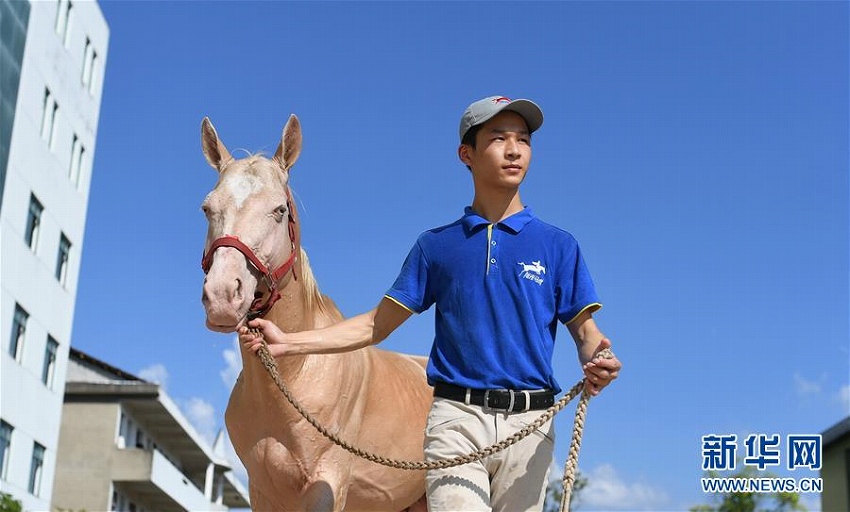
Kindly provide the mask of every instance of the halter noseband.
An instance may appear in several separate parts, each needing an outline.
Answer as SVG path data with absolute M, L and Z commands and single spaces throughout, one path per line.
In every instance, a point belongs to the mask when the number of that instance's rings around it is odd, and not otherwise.
M 264 303 L 261 298 L 255 298 L 249 309 L 248 316 L 252 318 L 264 316 L 281 296 L 278 287 L 279 282 L 288 272 L 293 271 L 293 278 L 298 279 L 293 269 L 297 259 L 298 245 L 296 238 L 296 215 L 293 208 L 291 192 L 288 186 L 286 192 L 289 234 L 292 248 L 289 258 L 281 265 L 273 271 L 262 262 L 253 251 L 236 236 L 232 235 L 223 235 L 212 242 L 209 248 L 202 256 L 201 266 L 205 274 L 209 272 L 212 265 L 215 251 L 221 247 L 232 247 L 240 252 L 262 277 L 269 289 L 270 295 Z

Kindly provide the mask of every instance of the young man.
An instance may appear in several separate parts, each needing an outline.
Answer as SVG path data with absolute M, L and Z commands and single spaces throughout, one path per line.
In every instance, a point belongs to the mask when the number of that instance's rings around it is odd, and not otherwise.
M 598 357 L 599 352 L 612 346 L 593 321 L 592 313 L 601 306 L 575 239 L 567 232 L 539 220 L 521 201 L 519 188 L 526 175 L 531 157 L 531 134 L 543 124 L 543 113 L 534 102 L 494 96 L 470 104 L 461 118 L 458 157 L 470 170 L 474 187 L 473 202 L 458 221 L 423 233 L 411 250 L 394 285 L 374 310 L 317 331 L 284 334 L 268 321 L 257 319 L 249 324 L 262 330 L 272 355 L 344 352 L 380 342 L 414 313 L 421 313 L 436 304 L 435 337 L 426 372 L 435 393 L 425 435 L 425 456 L 431 461 L 469 453 L 502 440 L 535 420 L 560 391 L 551 366 L 557 323 L 565 324 L 576 343 L 588 391 L 595 396 L 619 374 L 620 361 Z M 508 512 L 542 509 L 554 442 L 554 431 L 551 420 L 519 443 L 481 461 L 449 469 L 429 471 L 426 476 L 429 511 L 501 510 Z M 239 340 L 256 351 L 259 347 L 259 339 L 243 328 Z

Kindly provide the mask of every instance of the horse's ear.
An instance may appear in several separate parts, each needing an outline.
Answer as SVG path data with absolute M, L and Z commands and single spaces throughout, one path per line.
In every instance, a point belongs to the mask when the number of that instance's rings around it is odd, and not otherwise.
M 220 171 L 226 163 L 232 160 L 232 156 L 224 145 L 220 140 L 214 127 L 207 116 L 203 118 L 201 129 L 201 139 L 204 156 L 209 164 L 215 169 Z
M 286 125 L 283 130 L 281 141 L 273 158 L 283 170 L 288 171 L 294 164 L 297 160 L 300 154 L 302 145 L 302 137 L 300 123 L 296 115 L 292 114 L 289 118 Z

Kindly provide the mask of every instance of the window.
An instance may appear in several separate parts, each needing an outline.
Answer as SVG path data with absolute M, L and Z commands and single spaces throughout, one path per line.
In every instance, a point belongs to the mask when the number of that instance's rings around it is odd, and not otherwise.
M 0 479 L 5 480 L 7 479 L 9 462 L 10 458 L 11 442 L 12 433 L 14 429 L 11 425 L 4 421 L 0 420 Z
M 15 306 L 9 352 L 12 357 L 19 363 L 20 363 L 22 359 L 23 349 L 26 327 L 29 315 L 20 305 L 16 304 Z
M 126 495 L 119 491 L 113 489 L 110 510 L 117 512 L 145 512 L 145 509 L 129 499 Z
M 41 128 L 41 137 L 46 140 L 49 132 L 51 129 L 52 131 L 53 98 L 49 88 L 45 88 L 43 103 L 43 112 Z
M 69 42 L 70 26 L 71 26 L 73 5 L 70 0 L 57 0 L 57 13 L 55 29 L 57 34 L 62 41 L 64 46 L 67 47 Z
M 75 186 L 79 186 L 79 181 L 85 149 L 82 142 L 75 133 L 72 140 L 72 151 L 71 160 L 69 168 L 69 179 Z
M 34 253 L 37 250 L 38 238 L 41 221 L 41 217 L 44 209 L 42 205 L 35 196 L 31 194 L 29 209 L 28 213 L 26 230 L 25 235 L 25 240 L 27 244 Z
M 129 439 L 130 431 L 132 424 L 131 420 L 122 410 L 120 414 L 119 423 L 119 428 L 118 437 L 116 441 L 118 448 L 123 449 L 127 447 L 127 440 Z
M 43 115 L 41 131 L 42 138 L 48 142 L 48 147 L 53 150 L 57 128 L 58 105 L 54 97 L 49 88 L 45 88 L 43 108 Z
M 122 410 L 120 419 L 118 444 L 119 448 L 135 448 L 143 438 L 144 434 L 134 420 L 126 413 Z
M 52 336 L 48 335 L 48 339 L 45 351 L 45 355 L 43 367 L 42 378 L 43 383 L 49 388 L 52 388 L 53 384 L 58 348 L 58 343 Z
M 39 495 L 40 491 L 42 472 L 44 461 L 45 448 L 37 442 L 34 441 L 28 491 L 35 496 Z
M 94 86 L 93 79 L 95 66 L 97 62 L 97 54 L 89 38 L 87 36 L 84 54 L 84 63 L 82 73 L 82 83 L 87 89 L 89 93 L 93 93 Z
M 118 437 L 116 441 L 117 446 L 121 449 L 134 448 L 144 449 L 149 451 L 153 449 L 155 444 L 153 440 L 135 420 L 124 411 L 122 410 L 120 416 Z
M 66 282 L 68 264 L 71 247 L 71 243 L 64 234 L 61 234 L 56 266 L 55 275 L 56 279 L 64 286 Z
M 141 449 L 146 449 L 149 443 L 149 439 L 145 432 L 141 428 L 137 428 L 136 433 L 135 443 L 135 447 Z

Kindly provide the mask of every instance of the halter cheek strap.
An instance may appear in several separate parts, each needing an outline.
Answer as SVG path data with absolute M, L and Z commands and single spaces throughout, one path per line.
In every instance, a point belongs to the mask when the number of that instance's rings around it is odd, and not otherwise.
M 249 310 L 249 317 L 255 318 L 266 314 L 280 297 L 278 286 L 279 282 L 288 272 L 293 271 L 293 278 L 297 280 L 297 276 L 293 269 L 297 258 L 298 250 L 296 218 L 292 203 L 290 188 L 286 188 L 289 236 L 292 245 L 290 257 L 272 272 L 257 256 L 253 251 L 236 236 L 232 235 L 225 235 L 214 240 L 207 251 L 203 254 L 201 266 L 205 274 L 209 272 L 212 265 L 215 251 L 221 247 L 231 247 L 237 249 L 248 261 L 264 279 L 271 292 L 264 304 L 261 298 L 255 299 L 252 303 Z

